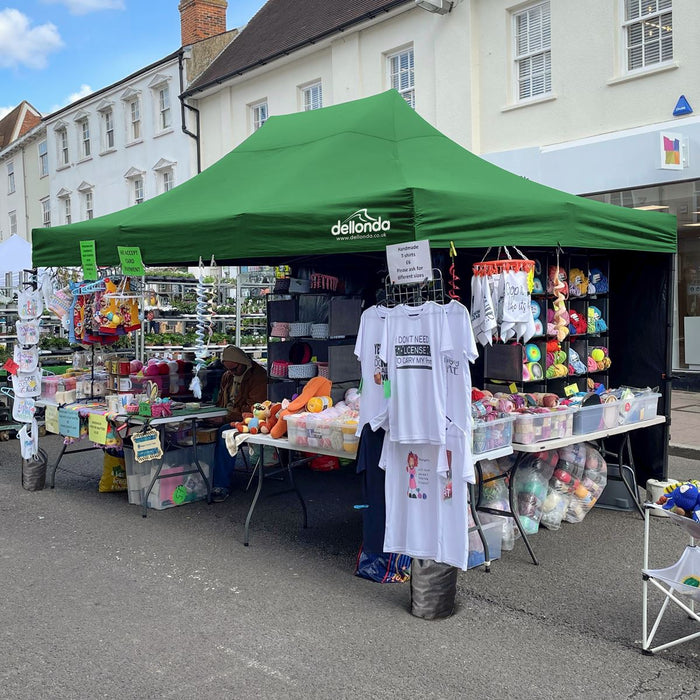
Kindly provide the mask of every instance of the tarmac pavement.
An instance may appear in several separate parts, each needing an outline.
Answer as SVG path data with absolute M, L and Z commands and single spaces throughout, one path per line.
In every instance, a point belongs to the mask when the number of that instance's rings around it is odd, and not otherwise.
M 691 458 L 700 459 L 700 393 L 675 390 L 672 393 L 671 409 L 670 442 L 669 451 L 672 455 Z
M 351 469 L 325 473 L 298 470 L 298 481 L 309 506 L 309 529 L 302 530 L 299 504 L 294 493 L 262 498 L 252 523 L 250 547 L 243 547 L 243 522 L 253 493 L 237 490 L 225 504 L 197 503 L 142 515 L 139 507 L 128 504 L 126 494 L 98 494 L 102 453 L 95 451 L 66 458 L 57 474 L 57 488 L 27 493 L 21 487 L 18 443 L 0 443 L 0 571 L 0 698 L 341 698 L 403 696 L 434 698 L 700 698 L 700 639 L 650 657 L 641 653 L 641 581 L 643 520 L 635 513 L 594 508 L 581 524 L 566 524 L 556 532 L 543 530 L 530 539 L 541 564 L 533 565 L 522 542 L 493 563 L 490 574 L 478 569 L 460 573 L 456 613 L 446 620 L 426 621 L 409 615 L 409 584 L 376 584 L 352 575 L 361 535 L 359 481 Z M 679 557 L 686 540 L 665 518 L 652 522 L 652 566 L 668 566 Z M 657 636 L 658 642 L 697 630 L 697 624 L 672 609 Z M 671 477 L 700 476 L 700 461 L 671 457 Z M 42 443 L 55 457 L 61 440 L 49 435 Z M 270 481 L 263 494 L 281 486 Z

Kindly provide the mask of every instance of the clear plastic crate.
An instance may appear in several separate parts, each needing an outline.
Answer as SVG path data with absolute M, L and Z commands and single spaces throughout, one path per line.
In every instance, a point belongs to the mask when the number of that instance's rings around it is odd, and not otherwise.
M 661 396 L 661 393 L 649 392 L 643 392 L 630 399 L 622 399 L 615 403 L 618 408 L 618 425 L 624 425 L 651 419 L 657 415 L 658 407 L 658 401 Z
M 160 478 L 155 482 L 148 499 L 148 508 L 160 510 L 192 502 L 206 499 L 207 495 L 206 485 L 198 471 L 178 476 L 168 476 L 186 470 L 195 469 L 194 448 L 190 446 L 167 451 L 164 455 Z M 141 505 L 146 491 L 155 475 L 159 460 L 152 460 L 139 463 L 134 458 L 133 448 L 128 445 L 124 445 L 125 464 L 127 476 L 128 499 L 130 504 Z M 197 445 L 197 455 L 199 463 L 207 479 L 211 479 L 211 474 L 214 462 L 215 443 Z
M 472 431 L 472 450 L 475 455 L 481 454 L 503 448 L 508 446 L 512 443 L 513 435 L 513 425 L 516 418 L 512 415 L 508 415 L 491 421 L 486 421 L 479 419 L 474 420 Z
M 516 413 L 514 430 L 513 441 L 520 444 L 531 444 L 542 441 L 570 437 L 573 433 L 573 416 L 579 409 L 575 407 L 553 409 L 545 413 Z
M 342 420 L 337 417 L 324 416 L 324 412 L 316 413 L 304 412 L 287 416 L 287 434 L 290 445 L 306 448 L 319 447 L 341 451 L 343 450 L 344 437 L 341 428 Z

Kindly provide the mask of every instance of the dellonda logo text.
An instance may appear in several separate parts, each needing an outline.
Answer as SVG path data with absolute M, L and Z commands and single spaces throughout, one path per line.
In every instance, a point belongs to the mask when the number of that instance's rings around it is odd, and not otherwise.
M 339 236 L 352 239 L 356 238 L 385 237 L 387 232 L 391 227 L 391 221 L 382 219 L 381 216 L 374 218 L 369 215 L 366 208 L 357 211 L 342 221 L 338 220 L 331 228 L 331 232 L 333 236 Z

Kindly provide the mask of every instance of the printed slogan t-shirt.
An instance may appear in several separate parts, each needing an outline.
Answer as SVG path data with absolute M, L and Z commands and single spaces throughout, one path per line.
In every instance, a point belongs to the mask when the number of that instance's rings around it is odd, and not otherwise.
M 397 442 L 410 443 L 444 444 L 446 419 L 445 407 L 446 399 L 446 375 L 443 356 L 453 348 L 444 307 L 431 301 L 416 307 L 401 305 L 393 309 L 386 319 L 379 357 L 387 364 L 387 372 L 390 385 L 390 395 L 388 403 L 388 418 L 390 439 Z

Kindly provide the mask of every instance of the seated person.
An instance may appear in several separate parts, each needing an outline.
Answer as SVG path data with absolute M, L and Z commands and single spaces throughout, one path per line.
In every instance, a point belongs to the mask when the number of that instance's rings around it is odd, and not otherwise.
M 244 412 L 249 412 L 253 404 L 265 401 L 267 397 L 267 373 L 264 367 L 257 363 L 242 350 L 234 345 L 229 345 L 223 351 L 222 362 L 227 371 L 222 375 L 217 405 L 227 409 L 227 417 L 220 419 L 224 426 L 220 429 L 215 454 L 215 460 L 212 478 L 212 501 L 220 502 L 227 499 L 236 458 L 229 455 L 225 442 L 220 433 L 231 428 L 230 423 L 240 421 Z

